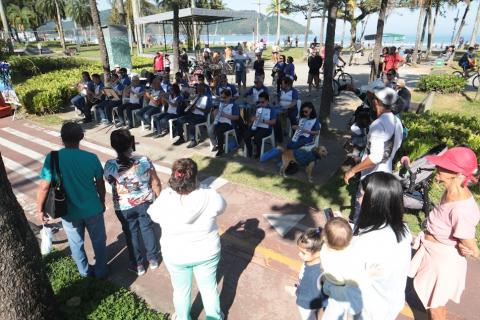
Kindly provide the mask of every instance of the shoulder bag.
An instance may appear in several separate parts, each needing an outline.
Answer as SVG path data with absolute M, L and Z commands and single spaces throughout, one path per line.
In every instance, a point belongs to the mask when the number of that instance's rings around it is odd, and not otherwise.
M 58 151 L 51 151 L 50 164 L 51 180 L 49 190 L 47 196 L 43 205 L 43 211 L 49 216 L 53 219 L 59 218 L 65 216 L 67 213 L 67 199 L 65 191 L 63 186 L 61 172 L 60 173 Z

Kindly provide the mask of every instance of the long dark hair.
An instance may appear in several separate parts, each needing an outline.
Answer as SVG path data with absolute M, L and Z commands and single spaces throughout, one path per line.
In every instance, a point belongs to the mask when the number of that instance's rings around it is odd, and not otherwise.
M 184 158 L 176 160 L 173 164 L 171 176 L 170 175 L 169 183 L 170 187 L 179 194 L 186 195 L 197 189 L 198 185 L 197 180 L 197 176 L 198 168 L 196 163 L 192 159 L 188 158 Z
M 317 118 L 316 111 L 314 106 L 312 102 L 307 101 L 307 102 L 302 103 L 300 110 L 300 117 L 302 117 L 303 113 L 302 114 L 303 109 L 308 108 L 310 108 L 312 110 L 310 114 L 310 119 L 315 119 Z
M 127 154 L 128 151 L 131 150 L 133 142 L 133 137 L 128 129 L 117 129 L 112 132 L 110 138 L 111 145 L 113 149 L 117 152 L 117 157 L 119 164 L 123 166 L 125 170 L 129 168 L 133 165 L 133 161 Z
M 394 232 L 398 243 L 407 235 L 407 229 L 403 222 L 403 215 L 404 211 L 402 186 L 399 180 L 395 178 L 392 174 L 384 172 L 374 172 L 363 179 L 362 184 L 364 194 L 359 219 L 354 231 L 355 235 L 366 233 L 384 228 L 386 226 L 390 226 Z

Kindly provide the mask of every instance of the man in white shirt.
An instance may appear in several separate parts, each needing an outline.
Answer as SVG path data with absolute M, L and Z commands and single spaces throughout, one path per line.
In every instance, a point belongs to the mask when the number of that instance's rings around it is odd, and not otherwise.
M 392 173 L 392 162 L 398 149 L 400 148 L 403 138 L 403 127 L 401 121 L 392 112 L 392 107 L 395 103 L 398 97 L 396 91 L 387 87 L 374 92 L 373 107 L 377 118 L 370 126 L 367 141 L 366 151 L 361 162 L 345 173 L 344 180 L 347 185 L 350 179 L 360 172 L 362 179 L 371 173 L 380 171 Z M 355 214 L 354 212 L 353 221 L 357 220 L 360 209 L 360 204 L 358 200 L 362 197 L 363 192 L 359 186 L 356 197 Z

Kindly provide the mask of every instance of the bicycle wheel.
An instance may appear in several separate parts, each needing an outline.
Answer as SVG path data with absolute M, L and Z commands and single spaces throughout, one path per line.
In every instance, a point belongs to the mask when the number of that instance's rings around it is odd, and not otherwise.
M 472 83 L 472 84 L 474 88 L 478 88 L 480 84 L 480 79 L 478 74 L 473 78 Z
M 346 85 L 349 84 L 349 85 L 353 84 L 353 79 L 351 75 L 347 73 L 341 72 L 336 79 L 338 82 L 340 86 Z
M 332 85 L 333 92 L 333 96 L 337 96 L 339 94 L 340 90 L 340 85 L 338 81 L 334 79 Z
M 460 78 L 463 78 L 464 76 L 463 72 L 459 71 L 455 71 L 451 74 L 454 75 Z

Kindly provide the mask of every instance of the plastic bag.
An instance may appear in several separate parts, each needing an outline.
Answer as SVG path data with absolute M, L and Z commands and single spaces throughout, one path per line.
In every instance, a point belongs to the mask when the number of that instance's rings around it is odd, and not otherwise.
M 41 238 L 41 255 L 45 255 L 50 253 L 52 249 L 52 230 L 51 228 L 44 225 L 40 232 Z

